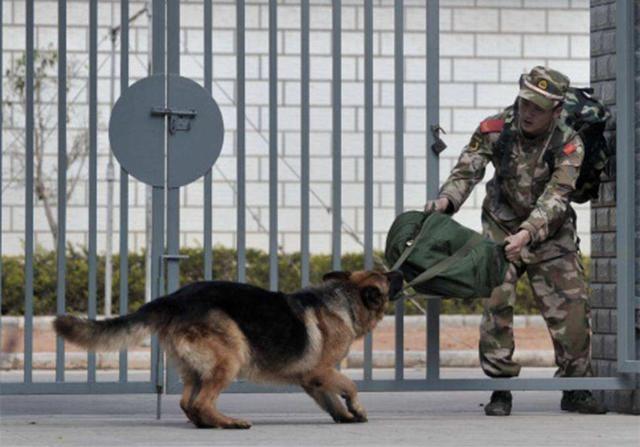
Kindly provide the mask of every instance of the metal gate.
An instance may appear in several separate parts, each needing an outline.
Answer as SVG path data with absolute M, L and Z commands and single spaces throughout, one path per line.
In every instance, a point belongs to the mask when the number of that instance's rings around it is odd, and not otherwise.
M 185 106 L 178 110 L 168 99 L 172 81 L 180 72 L 180 1 L 152 0 L 153 42 L 152 73 L 164 87 L 160 102 L 153 111 L 164 124 L 159 135 L 162 146 L 162 174 L 159 181 L 150 181 L 153 187 L 151 262 L 153 298 L 178 289 L 180 186 L 193 179 L 171 183 L 171 133 L 189 132 L 189 120 L 197 113 Z M 63 340 L 57 339 L 55 383 L 36 383 L 32 378 L 33 332 L 33 123 L 34 0 L 26 0 L 27 98 L 26 131 L 25 296 L 25 324 L 24 377 L 21 383 L 3 383 L 0 394 L 73 393 L 145 393 L 180 392 L 181 385 L 174 371 L 164 366 L 164 359 L 156 339 L 151 340 L 150 378 L 141 382 L 129 382 L 126 351 L 120 353 L 119 380 L 115 382 L 96 382 L 96 354 L 88 353 L 87 382 L 67 382 L 65 377 Z M 629 377 L 528 379 L 444 379 L 440 377 L 439 346 L 440 300 L 433 296 L 428 302 L 425 320 L 427 331 L 427 366 L 425 376 L 418 379 L 404 377 L 404 303 L 396 303 L 395 325 L 396 333 L 394 378 L 385 380 L 373 379 L 372 360 L 373 344 L 371 334 L 365 340 L 362 379 L 355 381 L 362 391 L 473 390 L 628 389 L 634 386 Z M 278 115 L 277 0 L 269 0 L 269 276 L 271 289 L 278 289 Z M 236 0 L 236 42 L 237 121 L 237 281 L 246 281 L 245 98 L 245 0 Z M 364 268 L 373 268 L 373 0 L 364 0 L 364 229 Z M 341 1 L 332 0 L 332 268 L 339 269 L 341 265 L 341 162 Z M 439 128 L 439 2 L 430 0 L 426 4 L 427 90 L 427 167 L 425 198 L 436 198 L 439 184 L 437 145 Z M 300 0 L 301 70 L 301 224 L 302 286 L 309 283 L 309 147 L 310 123 L 309 108 L 309 0 Z M 97 136 L 97 0 L 90 0 L 90 54 L 89 253 L 89 318 L 96 318 Z M 395 213 L 403 212 L 404 154 L 403 54 L 404 8 L 403 0 L 394 0 L 395 148 Z M 66 1 L 59 2 L 58 44 L 59 58 L 58 191 L 65 191 L 66 131 Z M 64 192 L 60 192 L 58 198 L 58 314 L 65 313 L 65 233 L 66 211 Z M 211 279 L 212 178 L 210 168 L 205 174 L 204 246 L 205 260 L 205 279 Z M 204 89 L 210 98 L 212 78 L 212 0 L 204 0 Z M 128 44 L 129 40 L 129 5 L 127 0 L 121 0 L 121 92 L 126 95 L 129 88 Z M 632 327 L 620 323 L 621 371 L 631 371 L 639 363 L 632 354 L 634 344 Z M 128 233 L 128 171 L 123 168 L 120 173 L 120 234 Z M 232 385 L 231 391 L 290 391 L 290 388 L 266 387 L 237 382 Z M 632 295 L 624 294 L 619 287 L 619 309 L 634 309 L 638 302 Z M 122 274 L 120 312 L 127 313 L 127 274 Z M 619 33 L 632 33 L 632 13 L 620 18 Z M 618 219 L 618 231 L 633 231 L 633 217 Z M 127 238 L 121 237 L 119 253 L 128 254 Z M 631 127 L 619 129 L 619 134 L 633 139 Z M 127 272 L 127 255 L 120 257 L 120 271 Z M 632 65 L 618 70 L 630 72 Z M 619 181 L 619 187 L 630 182 Z M 631 260 L 631 281 L 634 272 Z M 633 76 L 628 84 L 633 87 Z

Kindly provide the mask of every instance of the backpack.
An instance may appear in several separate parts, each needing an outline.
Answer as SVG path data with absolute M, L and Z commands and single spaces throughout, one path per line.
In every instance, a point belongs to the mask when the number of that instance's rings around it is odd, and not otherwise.
M 461 225 L 448 215 L 436 212 L 408 211 L 397 216 L 388 233 L 386 242 L 385 257 L 386 264 L 393 270 L 400 270 L 408 284 L 403 290 L 411 288 L 422 294 L 468 299 L 489 297 L 493 288 L 502 284 L 509 264 L 504 255 L 503 245 L 489 240 L 478 233 Z M 396 295 L 396 300 L 403 295 Z
M 570 197 L 571 202 L 583 203 L 598 197 L 601 175 L 605 169 L 611 155 L 611 151 L 604 136 L 606 122 L 611 116 L 607 107 L 600 101 L 591 96 L 593 89 L 589 88 L 569 88 L 566 94 L 560 121 L 575 132 L 572 136 L 578 135 L 584 143 L 585 154 L 575 188 Z M 503 164 L 508 161 L 508 148 L 514 137 L 512 126 L 505 125 L 494 147 L 494 156 Z M 560 150 L 564 147 L 564 141 L 562 145 L 549 148 L 543 157 L 549 168 L 552 173 L 555 166 L 555 151 Z M 517 100 L 513 107 L 514 112 L 516 110 Z M 498 184 L 502 183 L 499 177 Z
M 600 101 L 591 96 L 593 89 L 569 88 L 566 97 L 561 117 L 564 123 L 575 131 L 583 141 L 585 149 L 585 155 L 576 184 L 576 187 L 571 196 L 572 202 L 583 203 L 597 198 L 601 181 L 601 175 L 605 169 L 609 159 L 612 154 L 604 135 L 606 123 L 610 116 L 608 108 Z M 551 157 L 549 167 L 553 170 L 553 157 Z

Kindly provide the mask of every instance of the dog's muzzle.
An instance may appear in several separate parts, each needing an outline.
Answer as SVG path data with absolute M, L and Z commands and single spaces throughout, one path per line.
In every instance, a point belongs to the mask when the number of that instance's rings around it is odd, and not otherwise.
M 395 301 L 403 296 L 399 294 L 403 288 L 403 280 L 404 282 L 403 274 L 399 271 L 394 271 L 386 273 L 386 275 L 389 281 L 389 297 L 390 301 Z

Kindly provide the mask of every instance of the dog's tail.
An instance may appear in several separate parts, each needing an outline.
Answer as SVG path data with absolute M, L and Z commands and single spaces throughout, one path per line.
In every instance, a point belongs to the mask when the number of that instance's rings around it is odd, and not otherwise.
M 53 322 L 53 326 L 57 334 L 61 336 L 67 341 L 85 348 L 90 351 L 107 350 L 117 350 L 141 342 L 151 330 L 144 313 L 138 312 L 128 315 L 99 321 L 67 315 L 58 316 Z

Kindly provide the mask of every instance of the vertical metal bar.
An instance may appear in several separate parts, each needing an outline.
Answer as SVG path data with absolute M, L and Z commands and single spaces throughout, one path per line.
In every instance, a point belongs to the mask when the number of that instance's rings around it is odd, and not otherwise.
M 33 220 L 34 190 L 33 186 L 34 170 L 34 91 L 34 0 L 26 0 L 26 84 L 25 88 L 26 100 L 25 133 L 25 256 L 25 306 L 24 329 L 24 383 L 32 383 L 33 334 Z
M 426 97 L 427 107 L 427 120 L 426 124 L 427 142 L 426 170 L 427 174 L 427 200 L 436 198 L 439 187 L 439 157 L 430 149 L 435 141 L 431 126 L 436 126 L 439 120 L 439 0 L 428 0 L 426 11 L 426 37 L 427 59 L 426 65 L 427 81 Z M 430 380 L 439 380 L 439 328 L 440 300 L 430 299 L 427 303 L 427 367 L 426 378 Z
M 89 80 L 89 224 L 88 245 L 89 267 L 88 290 L 89 294 L 88 315 L 90 319 L 96 319 L 97 265 L 97 163 L 97 45 L 97 0 L 91 0 L 89 16 L 89 69 L 90 73 Z M 88 352 L 88 383 L 96 382 L 96 357 L 95 352 Z
M 66 62 L 67 51 L 66 46 L 66 2 L 60 1 L 58 5 L 58 127 L 58 161 L 57 206 L 57 315 L 65 314 L 66 256 L 66 214 L 67 156 L 66 152 L 67 148 L 66 121 L 67 117 L 66 108 L 67 97 L 66 90 L 67 85 Z M 64 358 L 65 346 L 62 337 L 56 336 L 56 381 L 60 382 L 64 381 Z
M 310 138 L 309 132 L 310 118 L 309 90 L 310 86 L 310 54 L 309 49 L 310 17 L 309 0 L 302 0 L 301 5 L 301 132 L 301 187 L 300 191 L 301 207 L 301 284 L 303 288 L 309 284 L 310 274 L 309 250 L 310 242 L 310 195 L 310 167 L 309 152 Z
M 373 5 L 372 0 L 365 0 L 364 11 L 364 31 L 365 35 L 364 42 L 365 53 L 364 64 L 364 101 L 365 107 L 364 123 L 365 139 L 364 154 L 365 158 L 364 173 L 365 190 L 364 225 L 364 243 L 365 249 L 364 268 L 368 270 L 373 268 Z M 372 334 L 368 333 L 365 337 L 364 352 L 364 380 L 372 380 L 372 357 L 373 345 Z
M 120 280 L 119 289 L 120 293 L 119 304 L 119 314 L 124 315 L 128 313 L 128 175 L 124 169 L 120 170 L 120 219 L 119 264 Z M 121 0 L 121 8 L 120 21 L 121 25 L 120 58 L 120 94 L 124 93 L 128 87 L 129 81 L 129 0 Z M 119 381 L 123 383 L 128 380 L 128 356 L 126 350 L 122 350 L 119 355 Z
M 162 261 L 162 255 L 164 251 L 164 234 L 165 230 L 164 219 L 164 212 L 165 204 L 164 189 L 160 187 L 152 187 L 152 224 L 151 271 L 151 298 L 155 299 L 164 293 L 164 287 L 162 271 L 164 267 Z M 153 0 L 152 13 L 152 74 L 165 74 L 165 52 L 166 48 L 165 41 L 165 0 Z M 158 343 L 157 337 L 154 337 L 151 355 L 151 381 L 156 385 L 156 389 L 161 393 L 163 381 L 162 373 L 163 369 L 163 358 Z M 160 103 L 166 105 L 166 96 L 163 90 L 163 98 L 158 98 Z
M 153 187 L 152 192 L 152 232 L 153 230 L 151 253 L 152 262 L 151 269 L 151 275 L 152 281 L 151 288 L 152 300 L 157 298 L 164 294 L 165 288 L 163 278 L 163 272 L 164 266 L 162 260 L 162 256 L 164 249 L 164 213 L 165 201 L 164 190 L 159 187 Z M 162 390 L 163 378 L 161 373 L 163 370 L 163 358 L 162 353 L 159 348 L 157 337 L 154 336 L 151 354 L 151 374 L 150 381 L 156 385 L 158 391 Z
M 166 232 L 167 246 L 166 253 L 170 255 L 177 255 L 179 251 L 179 238 L 180 208 L 179 187 L 169 187 L 168 179 L 171 179 L 171 167 L 168 160 L 168 154 L 172 152 L 171 138 L 167 138 L 167 155 L 165 159 L 166 191 Z M 180 53 L 179 49 L 180 37 L 180 0 L 167 1 L 167 75 L 176 75 L 180 74 Z M 167 259 L 167 293 L 171 293 L 179 288 L 179 258 L 171 257 Z M 178 382 L 177 371 L 172 367 L 166 370 L 166 380 L 169 385 Z M 168 76 L 167 90 L 168 94 L 167 102 L 171 107 L 172 89 L 171 76 Z
M 204 280 L 212 280 L 212 173 L 210 168 L 204 176 L 204 276 Z M 212 91 L 212 7 L 211 0 L 204 0 L 204 28 L 203 32 L 204 40 L 204 87 L 210 95 Z
M 403 191 L 404 183 L 404 141 L 403 137 L 404 125 L 404 95 L 403 82 L 404 72 L 403 65 L 404 61 L 403 28 L 404 13 L 402 0 L 395 0 L 394 5 L 394 80 L 395 100 L 394 104 L 395 138 L 395 211 L 396 215 L 403 213 L 404 203 Z M 403 379 L 404 373 L 404 300 L 397 300 L 395 304 L 395 380 Z
M 237 144 L 237 200 L 237 280 L 240 282 L 246 282 L 246 192 L 245 147 L 246 143 L 245 108 L 245 4 L 244 0 L 236 0 L 236 44 L 237 48 L 236 63 L 237 93 L 237 116 L 236 120 L 237 130 L 236 140 Z
M 2 226 L 2 199 L 3 195 L 2 180 L 2 169 L 3 149 L 2 132 L 0 129 L 0 309 L 2 309 L 3 288 L 2 273 L 2 233 L 3 235 Z M 3 3 L 0 1 L 0 23 L 3 23 Z M 2 319 L 0 314 L 0 346 L 3 346 L 2 341 Z M 0 104 L 2 103 L 3 95 L 3 83 L 0 81 Z M 0 54 L 3 54 L 3 46 L 2 33 L 0 30 Z M 3 119 L 3 111 L 1 106 L 0 108 L 0 123 L 4 122 Z M 3 73 L 3 68 L 2 57 L 0 57 L 0 73 Z
M 616 220 L 617 242 L 616 252 L 617 270 L 617 303 L 618 309 L 617 348 L 618 368 L 622 371 L 632 369 L 624 365 L 635 359 L 635 287 L 635 227 L 636 223 L 635 194 L 635 150 L 636 152 L 634 129 L 635 116 L 634 53 L 634 2 L 617 0 L 616 5 L 616 59 L 617 63 L 616 84 L 617 123 L 616 136 L 616 180 Z
M 277 290 L 278 286 L 278 217 L 277 213 L 278 205 L 278 173 L 277 169 L 278 141 L 277 78 L 278 74 L 277 67 L 277 0 L 269 0 L 269 147 L 269 223 L 269 228 L 270 290 Z
M 167 1 L 167 64 L 168 74 L 179 74 L 180 70 L 180 54 L 179 50 L 180 36 L 180 0 Z M 170 187 L 167 192 L 167 252 L 170 254 L 178 254 L 179 250 L 179 217 L 180 211 L 179 188 L 172 188 Z M 179 286 L 179 259 L 175 258 L 169 258 L 167 264 L 167 292 L 170 293 L 176 290 Z M 171 82 L 168 83 L 169 98 L 171 98 Z M 166 173 L 167 178 L 171 178 L 169 169 L 168 165 Z
M 332 0 L 332 79 L 331 83 L 332 87 L 332 270 L 340 270 L 341 266 L 341 206 L 342 200 L 341 191 L 342 183 L 341 160 L 342 125 L 341 116 L 341 6 L 341 0 Z

